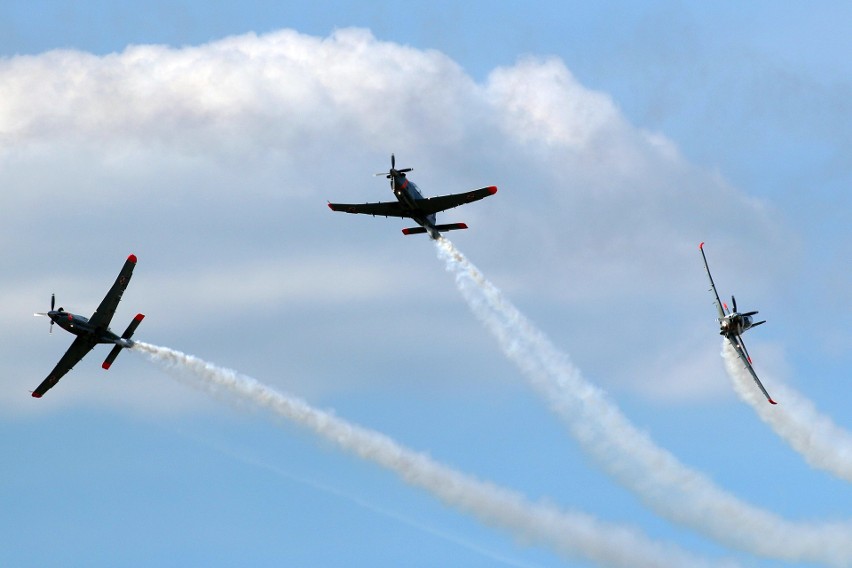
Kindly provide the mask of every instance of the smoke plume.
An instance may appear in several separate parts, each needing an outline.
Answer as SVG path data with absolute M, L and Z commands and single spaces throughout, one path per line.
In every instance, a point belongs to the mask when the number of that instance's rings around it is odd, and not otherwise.
M 395 472 L 409 484 L 426 489 L 449 505 L 475 516 L 487 524 L 507 530 L 522 541 L 546 546 L 566 557 L 586 559 L 600 566 L 657 568 L 710 565 L 677 548 L 653 542 L 635 530 L 602 522 L 586 514 L 565 512 L 548 505 L 529 502 L 520 494 L 474 478 L 438 463 L 426 455 L 407 449 L 385 435 L 354 425 L 323 411 L 313 408 L 303 401 L 282 394 L 256 380 L 171 349 L 137 341 L 133 348 L 143 352 L 153 360 L 171 369 L 190 373 L 203 380 L 206 387 L 238 396 L 313 431 L 343 449 Z
M 813 467 L 824 470 L 844 480 L 852 481 L 852 434 L 836 425 L 831 419 L 821 414 L 813 403 L 791 388 L 778 384 L 772 384 L 771 391 L 780 403 L 775 406 L 767 405 L 764 396 L 754 388 L 753 380 L 734 349 L 727 340 L 723 340 L 722 353 L 727 370 L 735 390 L 741 399 L 753 407 L 762 421 L 768 425 Z
M 497 339 L 506 356 L 516 364 L 534 389 L 540 393 L 567 425 L 571 434 L 608 474 L 639 497 L 645 505 L 667 519 L 706 535 L 724 545 L 763 557 L 796 562 L 808 561 L 837 566 L 852 566 L 852 525 L 845 523 L 823 524 L 788 521 L 740 500 L 718 487 L 704 475 L 687 467 L 633 425 L 603 391 L 586 380 L 565 354 L 556 348 L 542 332 L 537 329 L 446 238 L 436 241 L 439 257 L 444 260 L 448 271 L 455 275 L 457 286 L 473 312 Z

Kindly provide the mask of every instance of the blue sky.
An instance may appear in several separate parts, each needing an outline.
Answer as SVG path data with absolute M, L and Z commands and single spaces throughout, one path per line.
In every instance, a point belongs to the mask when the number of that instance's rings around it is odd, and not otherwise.
M 391 151 L 427 195 L 496 184 L 496 196 L 443 215 L 445 222 L 466 221 L 472 229 L 451 235 L 454 243 L 657 444 L 734 495 L 792 521 L 848 520 L 852 496 L 848 483 L 811 468 L 736 397 L 726 376 L 697 243 L 703 240 L 720 292 L 769 320 L 745 338 L 769 391 L 775 381 L 795 387 L 841 427 L 848 426 L 845 380 L 852 350 L 849 255 L 852 89 L 846 4 L 691 4 L 663 1 L 635 4 L 428 3 L 6 2 L 0 5 L 0 250 L 5 268 L 0 303 L 10 320 L 0 346 L 7 370 L 2 393 L 0 565 L 126 565 L 585 566 L 497 531 L 291 424 L 187 386 L 137 354 L 124 353 L 107 375 L 98 367 L 107 350 L 101 346 L 39 402 L 28 396 L 70 343 L 70 336 L 31 317 L 56 293 L 59 303 L 84 314 L 94 309 L 130 251 L 140 260 L 112 326 L 119 329 L 138 311 L 148 314 L 136 336 L 246 373 L 458 469 L 566 508 L 637 528 L 652 538 L 712 559 L 732 558 L 748 566 L 791 565 L 732 550 L 654 514 L 583 451 L 468 309 L 427 239 L 402 238 L 400 221 L 332 214 L 324 201 L 374 201 L 391 197 L 384 180 L 371 175 L 386 168 Z

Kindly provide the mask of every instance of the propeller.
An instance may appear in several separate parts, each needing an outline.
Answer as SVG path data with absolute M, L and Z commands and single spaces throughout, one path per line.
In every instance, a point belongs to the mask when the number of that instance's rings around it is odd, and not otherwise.
M 733 310 L 736 314 L 737 310 L 737 305 L 735 297 L 732 294 L 732 302 Z
M 53 312 L 55 307 L 55 294 L 51 294 L 51 310 L 49 311 Z M 34 316 L 42 316 L 49 317 L 49 313 L 34 313 Z M 49 333 L 52 333 L 53 326 L 55 322 L 51 319 L 49 331 Z
M 375 174 L 377 176 L 385 176 L 389 179 L 393 179 L 393 172 L 400 173 L 406 173 L 414 170 L 412 168 L 408 168 L 396 169 L 395 164 L 395 156 L 393 153 L 391 156 L 391 168 L 387 173 L 383 172 Z

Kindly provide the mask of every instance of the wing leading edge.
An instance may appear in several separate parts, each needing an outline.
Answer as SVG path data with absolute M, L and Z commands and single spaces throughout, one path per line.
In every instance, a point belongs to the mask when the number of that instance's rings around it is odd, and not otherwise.
M 462 193 L 439 196 L 418 200 L 417 203 L 418 210 L 426 214 L 433 214 L 468 203 L 482 199 L 497 192 L 497 186 L 490 186 Z
M 108 327 L 126 288 L 131 278 L 137 259 L 135 255 L 131 254 L 127 259 L 113 285 L 104 298 L 92 316 L 89 321 L 94 327 L 106 328 Z
M 457 194 L 453 194 L 415 200 L 415 208 L 409 208 L 398 202 L 383 202 L 356 204 L 328 203 L 329 208 L 336 211 L 358 214 L 365 214 L 377 216 L 409 218 L 413 216 L 424 215 L 429 215 L 482 199 L 497 192 L 497 186 L 491 186 Z
M 711 275 L 705 253 L 704 254 L 703 248 L 704 242 L 701 242 L 699 246 L 703 259 L 706 273 L 710 282 L 711 287 L 710 291 L 714 292 L 715 302 L 719 318 L 720 321 L 725 318 L 725 313 L 723 309 L 722 304 Z
M 50 389 L 82 359 L 88 352 L 92 350 L 96 343 L 89 337 L 80 336 L 76 338 L 46 379 L 32 392 L 32 396 L 36 398 L 40 398 Z
M 356 214 L 367 214 L 375 216 L 396 217 L 406 218 L 411 215 L 405 210 L 404 210 L 400 202 L 378 202 L 376 203 L 352 204 L 328 203 L 329 208 L 334 211 L 338 211 Z
M 754 370 L 742 339 L 740 336 L 736 336 L 728 338 L 740 358 L 756 384 L 769 402 L 774 405 L 777 404 L 771 397 L 759 379 Z

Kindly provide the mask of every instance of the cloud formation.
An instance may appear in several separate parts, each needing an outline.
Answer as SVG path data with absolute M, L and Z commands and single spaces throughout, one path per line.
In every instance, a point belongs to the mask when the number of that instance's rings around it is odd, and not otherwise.
M 442 219 L 469 223 L 466 246 L 512 295 L 535 309 L 560 309 L 579 317 L 594 304 L 606 301 L 613 309 L 590 320 L 589 333 L 567 336 L 594 358 L 601 346 L 588 338 L 599 332 L 636 337 L 629 324 L 615 325 L 614 315 L 630 305 L 636 318 L 675 318 L 691 297 L 694 242 L 734 229 L 751 237 L 743 254 L 760 250 L 775 237 L 765 205 L 745 198 L 715 175 L 690 166 L 666 138 L 631 127 L 608 96 L 583 87 L 559 60 L 525 58 L 476 82 L 446 55 L 377 40 L 364 29 L 343 29 L 324 39 L 286 30 L 259 36 L 250 33 L 183 49 L 144 44 L 103 56 L 68 50 L 0 59 L 0 205 L 10 216 L 0 229 L 0 252 L 17 270 L 12 285 L 33 295 L 2 294 L 3 309 L 32 313 L 51 292 L 83 304 L 97 305 L 101 270 L 108 275 L 109 258 L 138 254 L 140 272 L 128 297 L 151 313 L 147 333 L 166 333 L 216 313 L 229 321 L 235 336 L 250 338 L 260 332 L 237 316 L 313 305 L 315 325 L 332 320 L 328 300 L 337 301 L 336 321 L 355 321 L 355 298 L 374 318 L 364 326 L 388 325 L 394 291 L 435 300 L 453 297 L 418 242 L 401 237 L 397 220 L 335 216 L 323 206 L 325 199 L 375 201 L 391 197 L 384 181 L 369 175 L 385 168 L 390 152 L 415 169 L 416 180 L 428 195 L 496 184 L 502 189 L 496 199 L 445 213 Z M 617 381 L 647 355 L 648 345 L 599 372 Z M 459 327 L 459 314 L 447 313 L 442 328 Z M 434 343 L 424 349 L 444 353 L 450 346 Z M 64 287 L 44 283 L 55 278 Z

